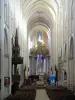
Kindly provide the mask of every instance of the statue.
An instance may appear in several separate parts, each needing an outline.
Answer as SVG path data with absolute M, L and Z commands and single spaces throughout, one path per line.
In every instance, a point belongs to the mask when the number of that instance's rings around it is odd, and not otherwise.
M 58 71 L 56 67 L 56 64 L 55 66 L 56 78 L 55 83 L 58 82 Z
M 53 76 L 53 70 L 51 66 L 51 71 Z
M 67 74 L 66 70 L 63 69 L 64 73 L 64 80 L 67 80 Z

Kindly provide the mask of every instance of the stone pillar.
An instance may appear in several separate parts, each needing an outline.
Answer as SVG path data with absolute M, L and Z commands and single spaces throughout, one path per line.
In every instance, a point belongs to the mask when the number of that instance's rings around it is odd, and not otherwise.
M 0 6 L 1 11 L 0 9 L 1 12 L 0 13 L 1 17 L 0 15 L 0 23 L 1 21 L 0 26 L 0 35 L 1 49 L 1 100 L 3 100 L 5 95 L 4 86 L 4 72 L 5 74 L 4 67 L 5 67 L 4 64 L 4 0 L 0 0 L 1 1 Z
M 35 75 L 36 75 L 36 64 L 37 60 L 35 56 L 33 56 L 32 59 L 32 74 Z
M 36 65 L 37 67 L 37 57 L 35 57 L 34 68 L 34 73 L 36 76 L 36 69 L 37 71 Z
M 45 57 L 46 69 L 45 71 L 47 75 L 47 57 Z
M 31 75 L 31 62 L 30 64 L 31 57 L 29 55 L 29 75 Z
M 46 57 L 47 63 L 47 72 L 46 72 L 48 75 L 48 56 Z
M 36 75 L 38 75 L 38 59 L 37 57 L 36 66 Z
M 31 55 L 29 61 L 30 59 L 30 70 L 29 68 L 30 72 L 30 76 L 32 73 L 32 57 Z
M 42 60 L 42 72 L 44 72 L 44 57 Z
M 31 70 L 30 61 L 31 60 L 29 55 L 29 76 L 31 74 Z
M 47 75 L 50 70 L 50 60 L 48 56 L 46 58 L 46 71 Z
M 32 76 L 34 73 L 34 56 L 32 56 Z
M 48 74 L 50 75 L 51 70 L 50 61 L 50 57 L 48 57 Z
M 43 68 L 43 72 L 46 73 L 46 59 L 44 57 Z

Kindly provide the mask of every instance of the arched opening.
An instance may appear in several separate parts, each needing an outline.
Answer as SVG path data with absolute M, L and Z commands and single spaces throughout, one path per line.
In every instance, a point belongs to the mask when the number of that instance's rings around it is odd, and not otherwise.
M 73 37 L 71 37 L 70 42 L 70 58 L 73 58 L 74 56 L 74 44 Z
M 28 9 L 27 17 L 28 15 L 27 20 L 28 18 L 27 23 L 27 29 L 28 37 L 30 37 L 31 41 L 29 39 L 30 43 L 30 47 L 28 48 L 32 47 L 32 45 L 36 48 L 32 48 L 32 53 L 33 51 L 37 51 L 36 49 L 38 40 L 39 40 L 44 43 L 45 43 L 49 51 L 51 49 L 50 46 L 52 42 L 50 39 L 51 33 L 53 30 L 54 32 L 55 22 L 55 17 L 54 17 L 55 15 L 54 10 L 48 5 L 46 4 L 45 6 L 47 7 L 41 6 L 45 3 L 44 2 L 38 1 L 34 3 L 37 4 L 39 4 L 39 6 L 37 5 L 35 7 L 31 7 L 33 6 L 33 3 L 30 7 L 29 5 L 29 9 L 31 9 L 31 13 Z M 50 69 L 50 64 L 49 66 L 50 61 L 49 59 L 50 55 L 45 55 L 45 56 L 43 55 L 42 54 L 43 52 L 40 54 L 37 53 L 35 57 L 35 58 L 34 60 L 34 55 L 30 55 L 29 53 L 29 59 L 30 57 L 29 62 L 30 70 L 31 70 L 30 74 L 37 75 L 41 75 L 42 73 L 42 76 L 45 72 L 47 75 L 49 70 L 47 69 Z M 40 48 L 43 49 L 45 48 L 41 48 L 41 45 L 39 48 L 39 52 L 41 52 Z M 45 50 L 43 51 L 45 52 L 47 51 Z M 49 39 L 48 37 L 49 37 L 50 37 Z M 41 54 L 42 56 L 41 58 Z M 42 60 L 39 60 L 40 59 Z
M 8 44 L 7 31 L 5 27 L 4 32 L 4 55 L 7 55 L 8 53 Z
M 67 51 L 67 43 L 65 43 L 64 48 L 64 61 L 66 61 Z
M 52 64 L 53 67 L 53 65 L 56 61 L 57 60 L 53 57 L 57 54 L 53 51 L 53 48 L 56 48 L 55 43 L 56 40 L 55 40 L 51 38 L 56 37 L 55 34 L 57 30 L 56 29 L 57 24 L 56 26 L 57 18 L 57 13 L 59 9 L 59 6 L 57 1 L 55 0 L 51 0 L 50 2 L 46 0 L 30 0 L 32 1 L 27 0 L 27 1 L 22 2 L 22 7 L 23 13 L 22 13 L 24 17 L 23 17 L 24 19 L 22 20 L 25 20 L 24 30 L 26 34 L 26 39 L 28 44 L 29 43 L 29 45 L 28 45 L 29 47 L 25 47 L 28 49 L 28 51 L 25 55 L 28 57 L 29 55 L 29 51 L 30 47 L 32 47 L 32 45 L 35 43 L 32 43 L 32 41 L 36 41 L 34 37 L 31 42 L 30 40 L 31 37 L 32 39 L 32 36 L 35 37 L 36 29 L 37 31 L 36 27 L 40 28 L 39 29 L 38 32 L 40 29 L 45 31 L 47 33 L 46 38 L 47 36 L 49 37 L 48 42 L 49 45 L 48 45 L 50 53 L 51 53 L 51 58 L 50 60 Z M 28 64 L 29 67 L 30 65 L 29 63 L 31 62 L 32 64 L 32 59 L 30 62 L 29 58 L 28 58 L 25 59 L 29 61 L 25 63 Z M 44 65 L 46 62 L 46 58 L 45 60 L 43 60 Z M 35 28 L 35 32 L 33 33 L 34 28 Z M 34 36 L 32 35 L 30 34 L 34 34 Z M 48 60 L 50 59 L 47 59 L 48 62 L 47 63 L 49 62 Z M 41 38 L 41 36 L 38 37 Z M 28 41 L 27 39 L 28 37 Z M 48 63 L 47 65 L 49 65 Z

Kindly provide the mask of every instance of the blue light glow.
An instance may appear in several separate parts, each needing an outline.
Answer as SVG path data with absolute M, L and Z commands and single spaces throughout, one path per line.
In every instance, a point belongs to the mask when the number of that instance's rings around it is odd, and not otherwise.
M 38 61 L 39 59 L 42 63 L 42 55 L 37 55 Z

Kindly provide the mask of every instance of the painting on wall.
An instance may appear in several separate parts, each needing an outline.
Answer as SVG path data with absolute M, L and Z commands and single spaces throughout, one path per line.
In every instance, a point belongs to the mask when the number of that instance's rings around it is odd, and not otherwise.
M 9 86 L 10 84 L 10 77 L 4 77 L 4 86 Z

